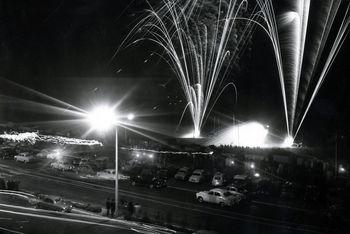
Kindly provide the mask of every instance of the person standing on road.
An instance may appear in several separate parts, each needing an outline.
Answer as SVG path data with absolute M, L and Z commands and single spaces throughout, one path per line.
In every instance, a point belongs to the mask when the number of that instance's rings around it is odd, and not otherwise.
M 111 202 L 111 207 L 110 205 L 111 211 L 111 217 L 113 217 L 115 212 L 116 206 L 115 199 L 113 198 Z
M 133 215 L 134 206 L 132 202 L 131 201 L 127 204 L 129 205 L 127 206 L 130 217 L 134 216 Z
M 111 201 L 109 197 L 108 197 L 106 201 L 106 203 L 107 215 L 106 215 L 108 218 L 111 208 Z

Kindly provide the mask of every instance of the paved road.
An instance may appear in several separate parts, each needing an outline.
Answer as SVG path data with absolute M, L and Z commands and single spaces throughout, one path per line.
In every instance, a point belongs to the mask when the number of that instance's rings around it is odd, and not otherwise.
M 142 204 L 149 216 L 156 216 L 165 221 L 179 224 L 186 227 L 201 229 L 205 228 L 218 230 L 222 233 L 232 233 L 231 226 L 238 233 L 262 233 L 260 232 L 277 233 L 312 232 L 319 233 L 328 232 L 326 222 L 321 222 L 325 219 L 320 214 L 316 214 L 301 210 L 263 204 L 255 203 L 249 206 L 230 209 L 223 209 L 214 205 L 197 203 L 194 199 L 194 189 L 190 189 L 182 187 L 174 186 L 159 190 L 151 190 L 147 188 L 139 187 L 132 187 L 127 181 L 121 181 L 120 186 L 120 192 L 121 198 Z M 108 195 L 112 195 L 114 191 L 113 184 L 94 184 L 81 181 L 53 176 L 43 173 L 37 168 L 20 165 L 13 162 L 6 162 L 7 165 L 1 164 L 0 169 L 9 173 L 18 173 L 21 178 L 21 189 L 49 194 L 58 194 L 71 199 L 84 201 L 103 205 L 105 199 Z
M 128 234 L 143 233 L 170 233 L 172 232 L 147 225 L 144 225 L 132 222 L 122 221 L 101 217 L 87 216 L 74 214 L 53 212 L 24 207 L 0 204 L 0 233 L 15 233 L 19 234 L 26 233 L 40 234 L 41 233 L 45 234 L 82 233 L 100 234 L 109 233 L 124 233 Z

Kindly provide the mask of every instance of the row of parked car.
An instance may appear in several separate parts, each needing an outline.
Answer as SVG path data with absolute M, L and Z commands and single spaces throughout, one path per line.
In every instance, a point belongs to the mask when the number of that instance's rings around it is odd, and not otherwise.
M 212 186 L 216 187 L 226 185 L 231 182 L 235 181 L 235 182 L 239 183 L 239 182 L 244 184 L 248 182 L 250 178 L 248 175 L 235 175 L 230 176 L 225 174 L 221 172 L 217 172 L 212 176 L 208 172 L 203 169 L 195 169 L 192 173 L 190 168 L 186 167 L 181 167 L 177 172 L 174 177 L 176 180 L 187 181 L 193 183 L 200 183 L 207 182 L 209 181 Z
M 234 175 L 230 176 L 221 172 L 216 172 L 212 177 L 209 173 L 202 169 L 197 169 L 191 172 L 191 169 L 187 167 L 181 167 L 177 172 L 174 177 L 177 180 L 187 181 L 193 183 L 198 183 L 209 182 L 211 186 L 215 188 L 204 191 L 197 192 L 195 195 L 197 201 L 201 203 L 204 202 L 219 204 L 221 207 L 227 206 L 231 207 L 246 201 L 249 200 L 248 190 L 250 186 L 251 180 L 248 175 Z

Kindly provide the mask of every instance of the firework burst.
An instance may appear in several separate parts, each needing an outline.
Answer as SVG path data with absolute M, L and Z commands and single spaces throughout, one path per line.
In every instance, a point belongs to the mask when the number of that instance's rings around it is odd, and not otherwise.
M 247 37 L 252 33 L 251 22 L 245 21 L 242 34 L 238 38 L 237 47 L 232 51 L 228 50 L 228 45 L 235 31 L 236 22 L 239 17 L 239 14 L 247 8 L 247 0 L 239 0 L 220 1 L 216 8 L 216 14 L 215 19 L 210 22 L 210 25 L 203 23 L 200 19 L 202 15 L 204 1 L 198 0 L 187 0 L 183 1 L 171 0 L 164 0 L 162 6 L 155 9 L 151 7 L 147 11 L 147 15 L 134 27 L 123 43 L 124 48 L 142 41 L 150 41 L 161 48 L 162 52 L 157 53 L 170 67 L 178 79 L 187 101 L 186 109 L 190 112 L 194 128 L 193 133 L 193 137 L 200 137 L 201 128 L 223 89 L 228 86 L 225 80 L 228 65 L 236 60 L 241 52 L 238 48 L 244 48 L 247 42 Z M 226 66 L 226 70 L 222 68 Z

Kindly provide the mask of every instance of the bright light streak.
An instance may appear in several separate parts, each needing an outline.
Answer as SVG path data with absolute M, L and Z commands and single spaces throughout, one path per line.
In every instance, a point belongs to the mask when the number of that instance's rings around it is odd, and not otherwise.
M 99 106 L 95 108 L 87 115 L 87 120 L 90 124 L 91 125 L 93 130 L 102 131 L 106 131 L 116 125 L 118 121 L 117 116 L 113 108 L 106 106 Z
M 320 89 L 322 84 L 346 38 L 350 24 L 350 2 L 341 0 L 323 1 L 313 5 L 310 0 L 295 0 L 291 1 L 292 11 L 280 14 L 280 17 L 276 17 L 273 0 L 256 0 L 260 8 L 251 20 L 260 25 L 270 38 L 273 46 L 278 69 L 282 93 L 288 135 L 295 137 L 298 133 L 301 127 L 313 101 Z M 315 13 L 315 17 L 313 35 L 308 35 L 309 13 Z M 329 36 L 332 31 L 337 32 L 337 36 L 330 41 Z M 336 18 L 339 18 L 340 27 L 335 26 Z M 314 12 L 310 11 L 311 5 L 318 9 Z M 306 43 L 308 47 L 307 52 L 307 56 L 304 55 Z M 330 45 L 330 50 L 325 50 L 328 44 Z M 321 67 L 321 73 L 315 72 Z M 337 11 L 344 6 L 344 11 Z M 312 87 L 311 84 L 317 84 Z
M 282 144 L 282 148 L 288 148 L 292 147 L 292 146 L 294 142 L 294 141 L 293 137 L 289 136 L 287 136 Z

